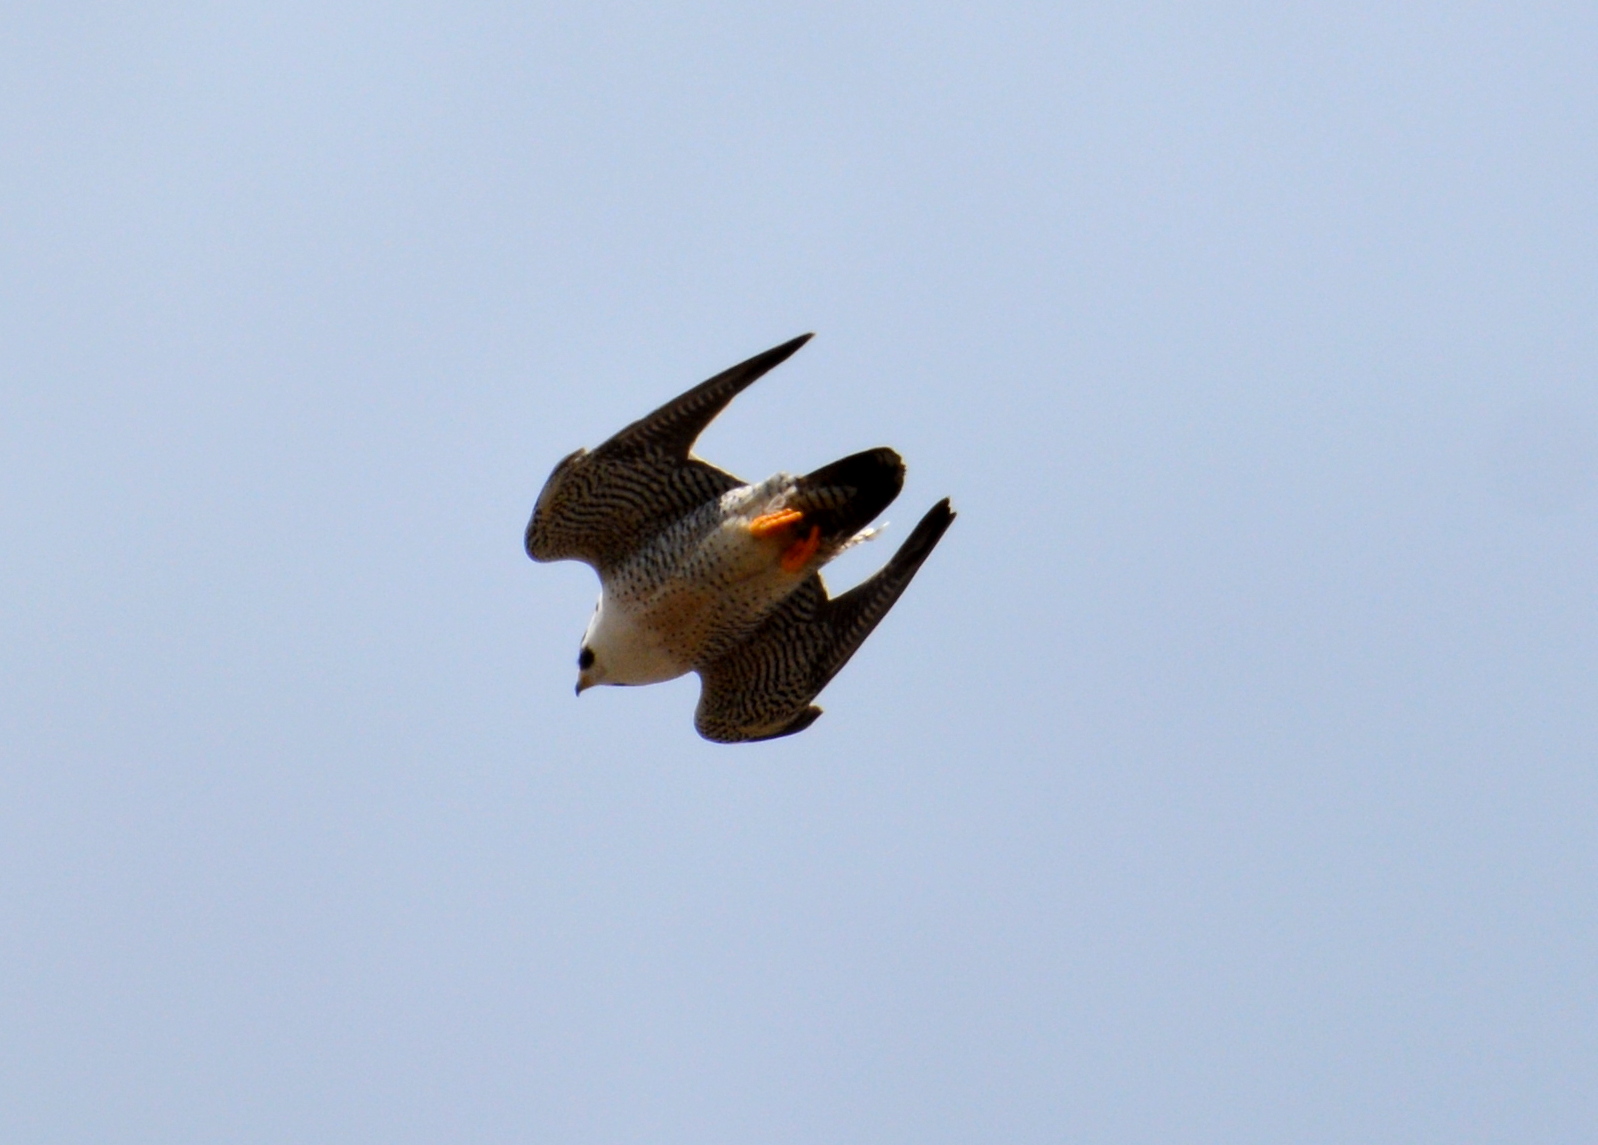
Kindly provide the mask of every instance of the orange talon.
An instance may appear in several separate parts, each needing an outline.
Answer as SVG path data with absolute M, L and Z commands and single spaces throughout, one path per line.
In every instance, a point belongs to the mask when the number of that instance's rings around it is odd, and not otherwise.
M 781 559 L 781 566 L 785 572 L 794 573 L 801 571 L 820 546 L 820 526 L 813 525 L 806 539 L 794 542 L 784 553 Z
M 758 539 L 763 539 L 801 520 L 804 516 L 800 511 L 792 509 L 783 509 L 757 517 L 748 526 L 751 535 Z

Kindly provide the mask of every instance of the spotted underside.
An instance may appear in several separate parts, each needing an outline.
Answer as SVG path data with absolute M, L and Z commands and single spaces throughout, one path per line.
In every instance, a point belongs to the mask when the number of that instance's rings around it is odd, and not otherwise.
M 618 677 L 613 666 L 612 678 L 621 683 L 654 682 L 698 669 L 749 635 L 778 605 L 799 587 L 808 569 L 787 559 L 796 546 L 813 555 L 818 547 L 789 540 L 804 516 L 798 513 L 786 525 L 755 530 L 752 522 L 786 513 L 762 514 L 762 509 L 791 495 L 796 479 L 780 474 L 759 485 L 738 487 L 688 514 L 604 576 L 600 615 L 588 638 L 615 641 L 615 631 L 624 630 L 626 643 L 640 645 L 645 658 L 629 667 L 646 678 Z
M 901 595 L 955 517 L 946 498 L 931 509 L 885 567 L 868 580 L 836 598 L 830 598 L 819 574 L 813 573 L 749 637 L 701 669 L 702 688 L 695 718 L 696 729 L 708 740 L 731 743 L 776 738 L 805 730 L 822 712 L 810 702 L 844 666 Z

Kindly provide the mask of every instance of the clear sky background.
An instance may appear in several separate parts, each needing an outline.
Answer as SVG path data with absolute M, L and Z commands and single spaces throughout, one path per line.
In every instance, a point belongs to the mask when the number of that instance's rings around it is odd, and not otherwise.
M 1590 4 L 699 5 L 482 3 L 82 4 L 61 0 L 10 8 L 0 44 L 0 1138 L 8 1142 L 1169 1143 L 1586 1142 L 1598 1122 L 1598 10 Z M 572 696 L 575 654 L 597 587 L 588 568 L 527 562 L 521 530 L 551 465 L 723 367 L 808 329 L 816 341 L 734 403 L 701 442 L 702 454 L 750 479 L 891 443 L 910 464 L 888 536 L 834 565 L 835 587 L 867 575 L 943 494 L 961 516 L 899 606 L 820 699 L 827 715 L 792 740 L 718 748 L 692 732 L 697 680 Z

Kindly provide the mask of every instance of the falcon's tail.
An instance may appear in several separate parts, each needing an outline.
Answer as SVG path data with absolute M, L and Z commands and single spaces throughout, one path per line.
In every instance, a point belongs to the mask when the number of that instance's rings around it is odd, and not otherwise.
M 798 479 L 795 493 L 789 497 L 788 507 L 801 512 L 807 525 L 813 524 L 821 528 L 821 544 L 826 548 L 844 544 L 872 522 L 898 495 L 903 485 L 905 468 L 900 456 L 890 448 L 882 447 L 845 457 Z

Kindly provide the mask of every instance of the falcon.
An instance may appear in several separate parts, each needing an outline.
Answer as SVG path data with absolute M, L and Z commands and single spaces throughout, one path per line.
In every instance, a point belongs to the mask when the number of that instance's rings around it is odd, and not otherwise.
M 625 428 L 593 450 L 579 449 L 557 463 L 537 499 L 524 539 L 533 561 L 579 560 L 598 571 L 602 591 L 579 650 L 577 694 L 595 685 L 643 685 L 697 672 L 703 681 L 694 724 L 702 737 L 722 744 L 766 740 L 802 732 L 823 713 L 811 702 L 842 668 L 898 599 L 955 517 L 946 497 L 931 508 L 884 567 L 863 583 L 835 598 L 829 595 L 818 570 L 844 550 L 874 535 L 870 523 L 898 496 L 905 465 L 893 449 L 882 447 L 851 455 L 801 477 L 782 472 L 752 485 L 692 455 L 696 438 L 737 394 L 796 352 L 812 335 L 807 334 L 766 351 L 696 386 Z

